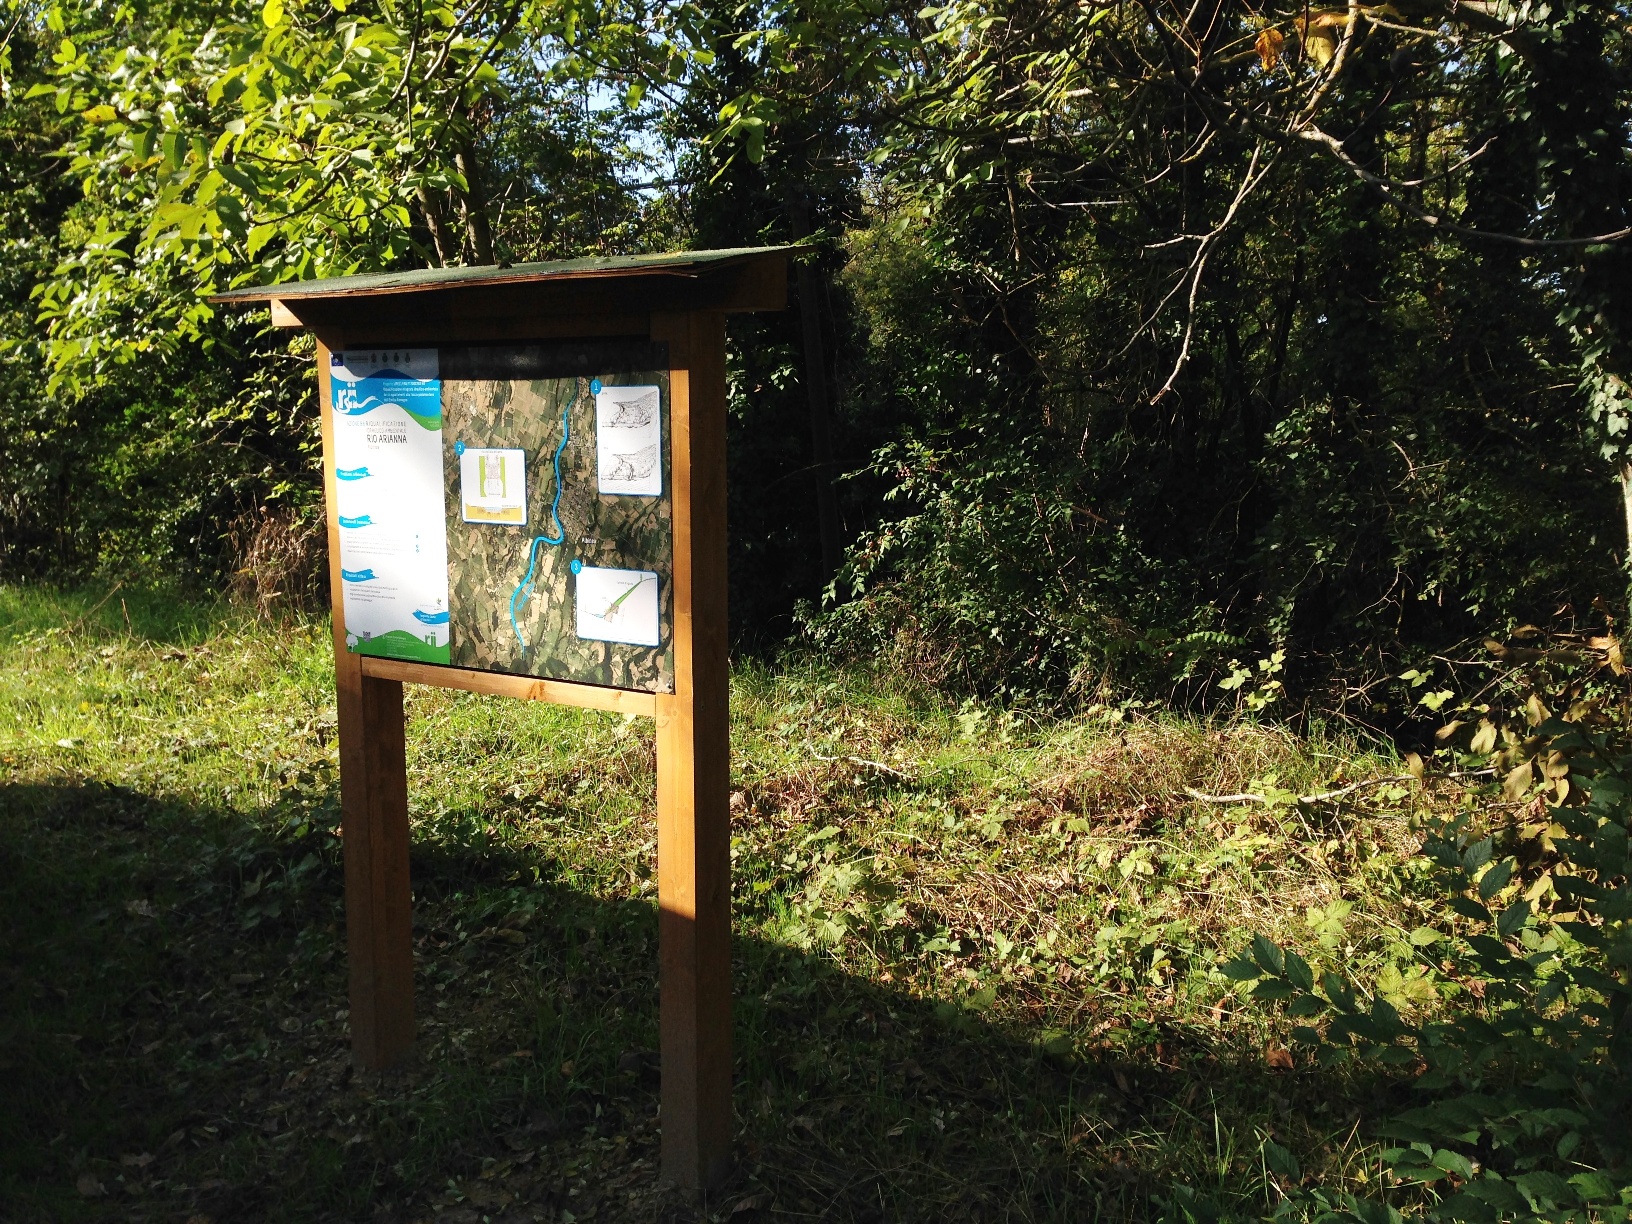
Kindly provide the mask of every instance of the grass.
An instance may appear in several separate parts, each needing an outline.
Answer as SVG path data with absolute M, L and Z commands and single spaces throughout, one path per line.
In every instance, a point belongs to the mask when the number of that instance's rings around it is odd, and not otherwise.
M 1310 740 L 1262 723 L 1050 718 L 963 705 L 814 666 L 741 667 L 733 687 L 737 1173 L 701 1204 L 656 1184 L 654 769 L 650 726 L 611 715 L 411 689 L 409 743 L 420 1048 L 412 1067 L 380 1076 L 353 1071 L 348 1053 L 330 643 L 323 623 L 267 624 L 150 592 L 76 594 L 0 589 L 0 941 L 0 1216 L 10 1220 L 389 1221 L 1162 1219 L 1181 1184 L 1232 1215 L 1268 1216 L 1282 1197 L 1261 1150 L 1271 1137 L 1325 1185 L 1357 1188 L 1378 1175 L 1370 1124 L 1398 1103 L 1396 1087 L 1290 1059 L 1276 1017 L 1241 997 L 1216 966 L 1260 930 L 1320 963 L 1395 968 L 1401 1006 L 1431 1005 L 1411 931 L 1434 920 L 1411 851 L 1413 806 L 1434 801 L 1400 784 L 1362 788 L 1337 805 L 1296 805 L 1290 795 L 1397 773 L 1395 760 L 1339 736 Z M 1190 792 L 1265 794 L 1271 802 L 1207 803 Z

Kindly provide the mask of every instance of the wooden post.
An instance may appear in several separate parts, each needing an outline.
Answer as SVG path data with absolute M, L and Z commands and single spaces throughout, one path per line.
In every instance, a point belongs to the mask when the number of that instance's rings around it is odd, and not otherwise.
M 687 1188 L 716 1185 L 729 1171 L 732 1136 L 729 767 L 726 577 L 726 401 L 723 314 L 707 312 L 653 315 L 651 338 L 668 342 L 671 373 L 671 479 L 673 518 L 673 612 L 675 693 L 658 695 L 656 703 L 660 981 L 662 1176 Z
M 337 514 L 335 459 L 328 348 L 320 343 L 317 352 L 334 639 L 348 955 L 350 972 L 350 1022 L 354 1060 L 366 1068 L 383 1068 L 401 1060 L 410 1052 L 414 1041 L 413 962 L 403 693 L 401 681 L 364 675 L 363 657 L 346 650 Z

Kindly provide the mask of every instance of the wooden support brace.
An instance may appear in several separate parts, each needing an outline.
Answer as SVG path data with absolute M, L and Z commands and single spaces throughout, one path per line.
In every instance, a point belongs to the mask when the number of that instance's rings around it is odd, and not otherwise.
M 662 1176 L 688 1188 L 715 1186 L 729 1172 L 732 1131 L 728 665 L 727 656 L 724 324 L 720 313 L 653 315 L 651 338 L 668 342 L 671 368 L 671 470 L 674 546 L 673 580 L 675 693 L 656 696 L 658 827 Z

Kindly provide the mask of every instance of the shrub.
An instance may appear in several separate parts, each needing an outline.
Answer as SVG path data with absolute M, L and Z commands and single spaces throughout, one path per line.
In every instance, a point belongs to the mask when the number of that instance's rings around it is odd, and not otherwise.
M 1224 968 L 1230 978 L 1251 984 L 1254 998 L 1284 1003 L 1295 1034 L 1321 1064 L 1364 1058 L 1389 1074 L 1411 1077 L 1418 1104 L 1387 1121 L 1385 1159 L 1397 1184 L 1414 1189 L 1423 1214 L 1436 1219 L 1477 1221 L 1626 1219 L 1632 1212 L 1632 984 L 1632 853 L 1632 729 L 1611 698 L 1624 681 L 1617 642 L 1605 637 L 1597 669 L 1574 651 L 1496 648 L 1528 670 L 1509 674 L 1507 709 L 1479 706 L 1441 731 L 1444 743 L 1464 746 L 1462 765 L 1485 764 L 1491 780 L 1483 804 L 1429 827 L 1423 846 L 1445 898 L 1445 922 L 1413 933 L 1413 944 L 1434 950 L 1443 1006 L 1419 1021 L 1404 1016 L 1384 998 L 1386 984 L 1353 982 L 1337 966 L 1320 967 L 1260 936 Z M 1287 1202 L 1339 1219 L 1398 1218 L 1395 1207 L 1298 1188 Z M 1288 1153 L 1266 1150 L 1266 1160 L 1295 1182 L 1297 1170 Z

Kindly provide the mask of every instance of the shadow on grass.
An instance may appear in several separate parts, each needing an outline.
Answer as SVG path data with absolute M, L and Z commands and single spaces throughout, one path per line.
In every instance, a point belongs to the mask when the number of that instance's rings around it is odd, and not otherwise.
M 1370 1092 L 1314 1071 L 1272 1075 L 1259 1054 L 1149 1017 L 1148 1031 L 1080 1032 L 1070 1054 L 1049 1054 L 1023 1023 L 1007 1026 L 837 971 L 830 960 L 739 936 L 736 948 L 736 1174 L 701 1205 L 656 1187 L 656 912 L 651 900 L 602 902 L 537 851 L 448 842 L 415 846 L 420 1052 L 411 1067 L 380 1076 L 353 1072 L 348 1058 L 340 871 L 335 840 L 326 830 L 271 833 L 234 812 L 189 809 L 114 786 L 0 786 L 0 1200 L 5 1220 L 442 1221 L 759 1219 L 800 1216 L 833 1220 L 1158 1219 L 1171 1186 L 1181 1181 L 1247 1214 L 1263 1215 L 1277 1199 L 1257 1152 L 1268 1132 L 1319 1169 L 1322 1145 L 1338 1150 L 1356 1117 L 1338 1110 Z

